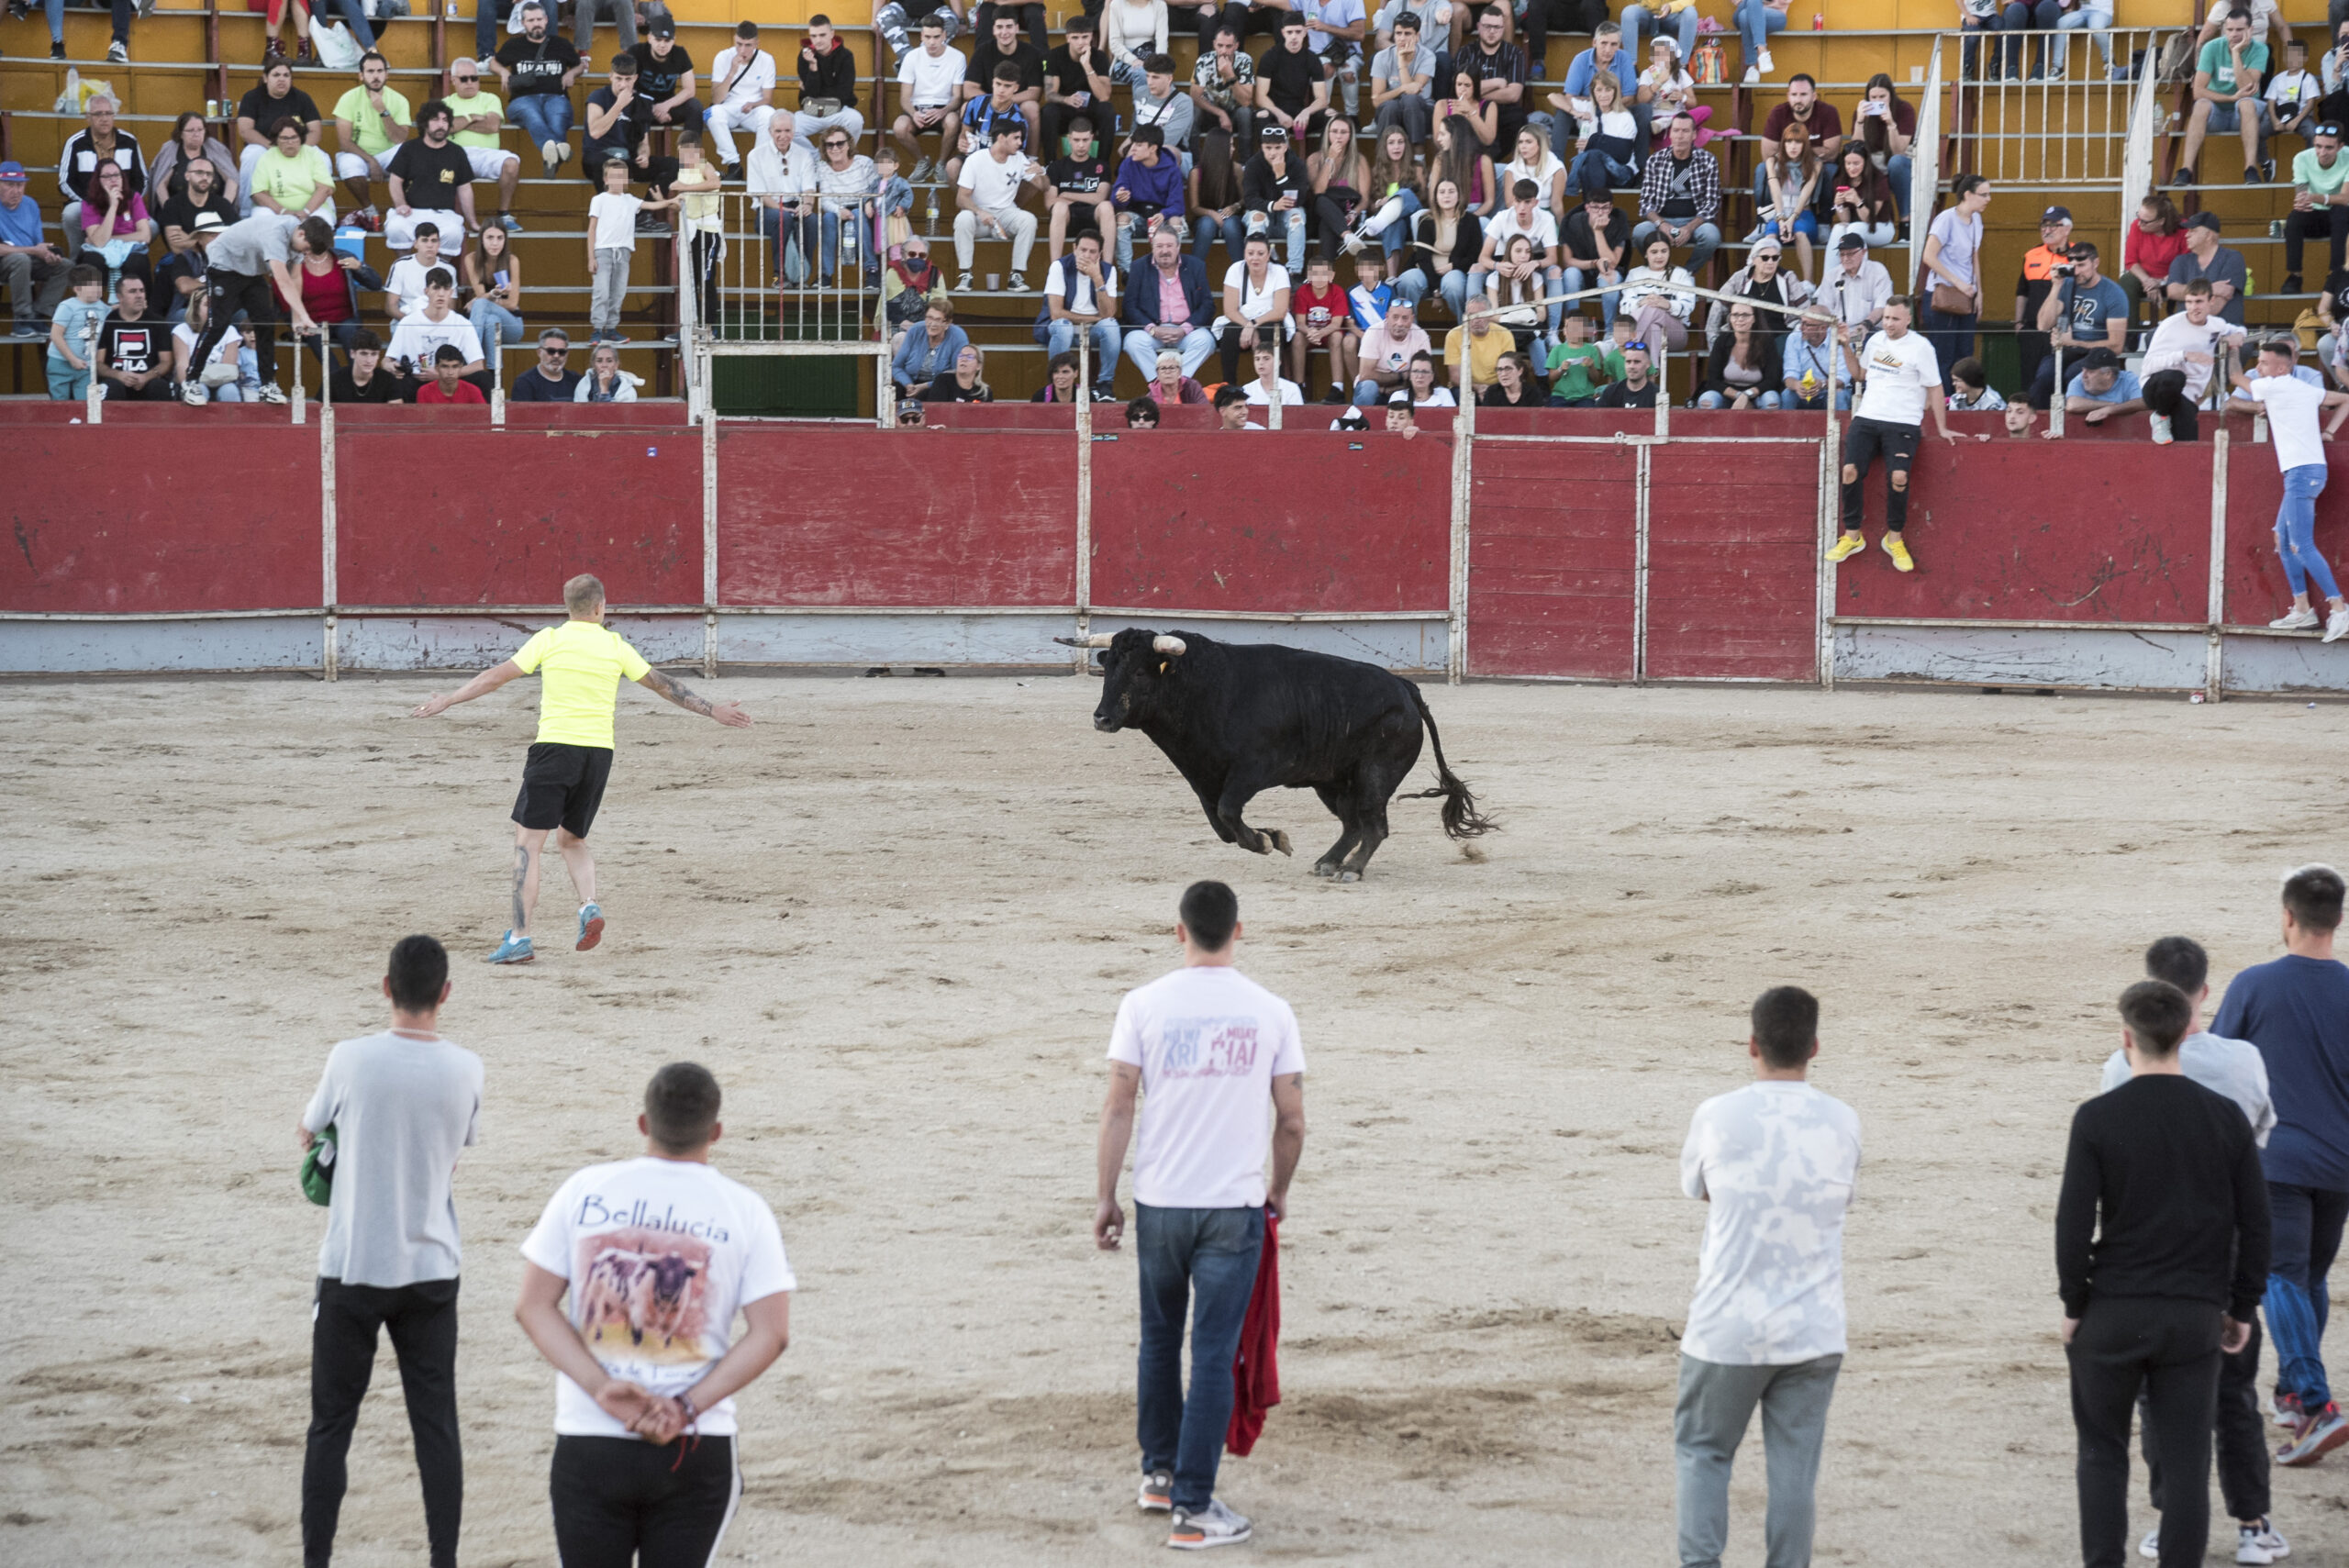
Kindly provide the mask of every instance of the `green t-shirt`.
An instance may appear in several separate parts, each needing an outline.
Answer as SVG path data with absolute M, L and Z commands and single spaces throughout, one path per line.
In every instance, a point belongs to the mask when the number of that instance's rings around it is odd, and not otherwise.
M 1609 380 L 1620 380 L 1624 373 L 1621 354 L 1609 346 L 1588 342 L 1579 345 L 1560 345 L 1553 350 L 1547 369 L 1553 380 L 1552 395 L 1570 402 L 1593 398 L 1598 390 L 1590 378 L 1587 365 L 1594 361 L 1602 361 Z
M 2209 73 L 2210 91 L 2224 95 L 2232 95 L 2238 88 L 2232 58 L 2225 38 L 2220 37 L 2204 46 L 2198 61 L 2198 69 Z M 2242 58 L 2243 67 L 2254 79 L 2264 74 L 2269 61 L 2268 46 L 2263 41 L 2254 41 L 2245 46 Z
M 353 128 L 358 150 L 381 160 L 395 143 L 385 134 L 383 124 L 363 86 L 355 86 L 344 94 L 333 108 L 332 118 L 350 121 Z M 395 125 L 406 127 L 413 124 L 409 102 L 395 90 L 386 86 L 382 93 L 384 106 Z
M 2294 184 L 2306 186 L 2321 200 L 2329 200 L 2349 179 L 2349 154 L 2337 153 L 2330 169 L 2320 164 L 2315 150 L 2311 148 L 2299 152 L 2293 161 L 2291 178 Z
M 460 123 L 477 116 L 502 112 L 501 101 L 496 95 L 484 91 L 467 98 L 449 97 L 444 100 L 456 122 Z M 495 150 L 500 145 L 496 134 L 461 130 L 452 134 L 451 139 L 458 145 Z

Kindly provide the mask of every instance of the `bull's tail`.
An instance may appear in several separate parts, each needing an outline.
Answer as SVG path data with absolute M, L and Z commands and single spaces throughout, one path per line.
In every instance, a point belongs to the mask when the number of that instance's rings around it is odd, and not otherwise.
M 1414 793 L 1405 798 L 1442 798 L 1442 823 L 1447 835 L 1456 840 L 1467 840 L 1499 828 L 1497 821 L 1478 812 L 1470 788 L 1449 769 L 1442 751 L 1438 728 L 1416 682 L 1404 681 L 1409 690 L 1433 748 L 1439 776 L 1439 788 Z

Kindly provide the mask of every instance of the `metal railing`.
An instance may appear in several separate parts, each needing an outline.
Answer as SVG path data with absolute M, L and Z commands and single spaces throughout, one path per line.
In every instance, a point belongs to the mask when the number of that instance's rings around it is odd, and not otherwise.
M 715 307 L 701 321 L 713 343 L 794 341 L 851 343 L 874 337 L 882 267 L 872 198 L 819 198 L 812 192 L 792 198 L 795 206 L 768 206 L 778 198 L 729 192 L 722 197 L 722 249 L 712 268 L 710 295 Z M 681 275 L 698 282 L 690 253 L 680 251 Z
M 1956 123 L 1960 172 L 1981 173 L 1995 181 L 2038 189 L 2121 185 L 2134 100 L 2157 62 L 2164 33 L 2149 28 L 2082 29 L 1955 33 L 1943 40 L 1958 50 Z

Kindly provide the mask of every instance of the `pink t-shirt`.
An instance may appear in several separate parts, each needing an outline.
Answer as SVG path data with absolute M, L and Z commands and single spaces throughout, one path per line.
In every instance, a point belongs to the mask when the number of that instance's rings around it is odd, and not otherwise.
M 141 196 L 135 194 L 130 195 L 127 206 L 118 209 L 111 239 L 129 235 L 139 224 L 148 221 L 149 214 Z M 105 206 L 102 202 L 85 203 L 86 222 L 93 222 L 103 217 Z
M 1183 287 L 1179 267 L 1172 277 L 1163 273 L 1159 275 L 1159 318 L 1162 324 L 1174 325 L 1188 322 L 1189 309 Z

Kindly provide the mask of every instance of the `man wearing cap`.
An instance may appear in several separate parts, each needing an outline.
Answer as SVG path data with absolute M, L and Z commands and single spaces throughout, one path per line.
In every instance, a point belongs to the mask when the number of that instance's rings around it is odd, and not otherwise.
M 675 22 L 667 12 L 656 9 L 648 16 L 648 40 L 635 45 L 630 50 L 638 65 L 638 91 L 646 102 L 654 127 L 702 126 L 707 113 L 696 95 L 696 83 L 694 62 L 689 53 L 675 42 Z
M 1873 331 L 1880 323 L 1887 305 L 1895 294 L 1892 279 L 1884 265 L 1868 258 L 1865 240 L 1856 233 L 1846 231 L 1837 244 L 1836 263 L 1818 291 L 1819 301 L 1833 312 L 1837 321 L 1856 335 Z
M 2073 218 L 2066 206 L 2052 206 L 2045 209 L 2040 221 L 2041 243 L 2026 253 L 2015 284 L 2014 321 L 2020 326 L 2039 323 L 2043 304 L 2053 295 L 2068 265 Z M 2048 332 L 2041 328 L 2017 333 L 2021 384 L 2030 388 L 2038 379 L 2041 363 L 2051 354 Z M 2042 399 L 2033 405 L 2043 409 L 2049 405 Z
M 2349 241 L 2349 159 L 2342 156 L 2343 139 L 2340 125 L 2327 122 L 2312 128 L 2310 146 L 2295 156 L 2290 174 L 2294 191 L 2292 210 L 2284 224 L 2286 275 L 2280 292 L 2289 295 L 2300 293 L 2303 249 L 2307 238 L 2327 239 L 2329 249 L 2329 275 L 2343 269 L 2344 241 Z
M 2117 354 L 2124 348 L 2130 313 L 2127 298 L 2117 284 L 2099 275 L 2099 254 L 2095 245 L 2082 240 L 2070 246 L 2070 275 L 2059 275 L 2059 282 L 2041 306 L 2036 322 L 2067 366 L 2092 348 L 2108 348 Z M 2057 372 L 2057 355 L 2052 354 L 2041 361 L 2028 388 L 2028 400 L 2035 409 L 2052 406 Z
M 2183 302 L 2187 285 L 2199 279 L 2210 284 L 2213 311 L 2222 319 L 2238 329 L 2244 326 L 2243 296 L 2247 290 L 2248 271 L 2241 252 L 2220 246 L 2221 221 L 2214 213 L 2206 210 L 2195 213 L 2186 220 L 2188 250 L 2173 261 L 2166 277 L 2165 293 L 2172 302 Z
M 216 212 L 198 214 L 193 237 L 206 253 L 206 286 L 209 313 L 206 328 L 189 357 L 190 366 L 207 366 L 223 335 L 236 329 L 239 311 L 255 332 L 261 384 L 257 396 L 264 403 L 284 404 L 287 397 L 278 386 L 275 328 L 278 316 L 273 295 L 284 301 L 297 336 L 317 330 L 304 304 L 302 286 L 292 267 L 295 256 L 331 253 L 334 231 L 325 219 L 315 215 L 292 227 L 278 214 L 264 211 L 226 227 Z M 190 403 L 200 403 L 205 396 L 199 378 L 187 380 Z
M 2114 348 L 2100 346 L 2089 350 L 2079 362 L 2079 371 L 2070 379 L 2065 395 L 2065 411 L 2095 427 L 2145 408 L 2139 375 L 2126 369 L 2121 356 Z
M 10 296 L 14 315 L 12 339 L 35 339 L 48 336 L 38 308 L 46 285 L 53 279 L 61 280 L 69 260 L 43 240 L 39 205 L 27 199 L 28 173 L 20 161 L 0 162 L 0 282 Z

